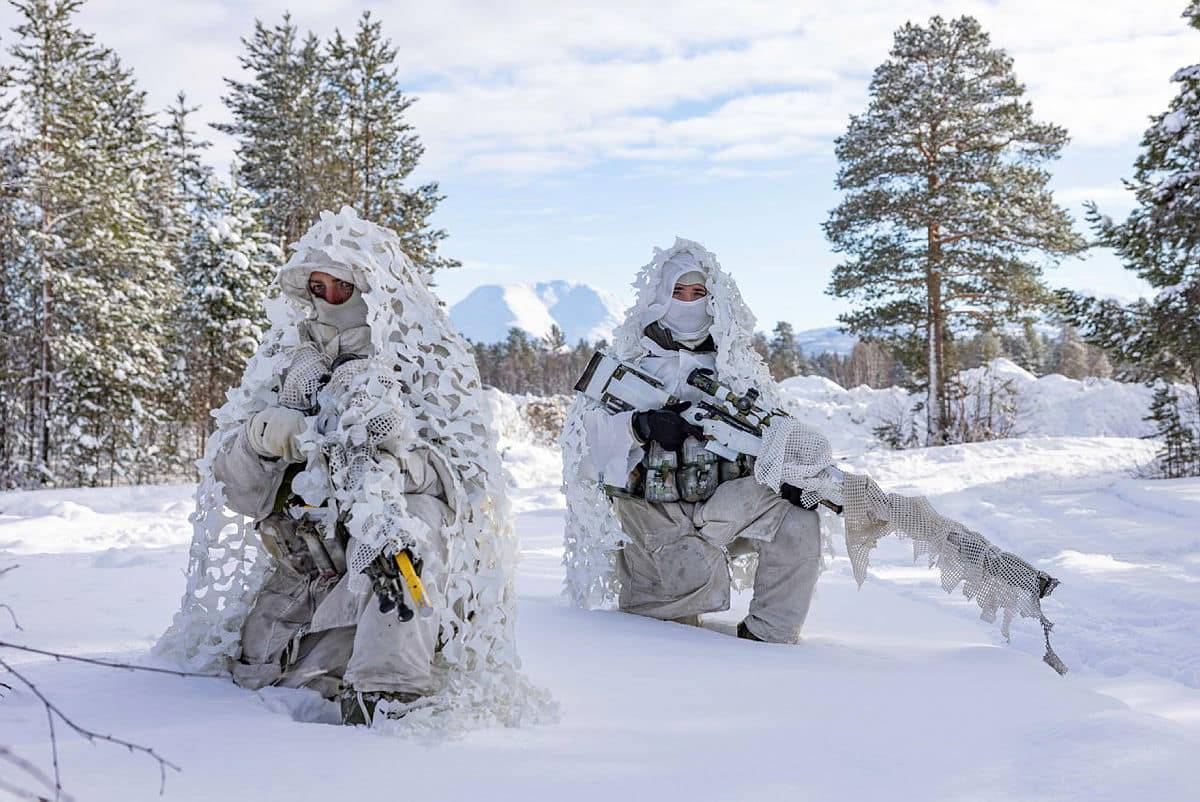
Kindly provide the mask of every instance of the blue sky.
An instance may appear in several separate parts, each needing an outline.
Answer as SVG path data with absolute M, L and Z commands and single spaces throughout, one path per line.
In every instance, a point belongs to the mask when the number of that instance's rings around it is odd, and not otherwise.
M 679 2 L 365 3 L 348 0 L 292 8 L 295 21 L 319 34 L 352 29 L 361 10 L 370 7 L 400 50 L 401 80 L 419 100 L 410 114 L 428 150 L 419 178 L 439 180 L 447 197 L 436 221 L 451 233 L 444 249 L 465 267 L 440 279 L 442 295 L 452 303 L 481 283 L 567 279 L 585 281 L 623 296 L 635 270 L 677 234 L 703 242 L 734 273 L 764 329 L 784 318 L 803 328 L 832 324 L 844 305 L 823 293 L 835 259 L 819 228 L 836 199 L 832 143 L 850 115 L 864 108 L 871 70 L 886 56 L 894 29 L 908 20 L 925 21 L 932 14 L 974 14 L 1012 56 L 1039 117 L 1067 126 L 1074 139 L 1052 171 L 1061 202 L 1078 213 L 1085 198 L 1117 216 L 1130 207 L 1119 180 L 1128 175 L 1147 116 L 1162 110 L 1172 94 L 1170 73 L 1195 59 L 1200 37 L 1179 19 L 1185 2 L 998 0 L 991 2 Z M 256 17 L 275 22 L 290 4 L 268 0 L 175 0 L 90 0 L 79 20 L 132 65 L 155 106 L 163 107 L 182 88 L 200 105 L 202 122 L 223 121 L 221 76 L 238 74 L 239 37 L 248 34 Z M 1101 253 L 1051 272 L 1050 282 L 1129 298 L 1142 289 L 1110 256 Z M 214 164 L 228 165 L 234 143 L 211 131 Z M 0 8 L 0 26 L 10 27 L 14 13 Z

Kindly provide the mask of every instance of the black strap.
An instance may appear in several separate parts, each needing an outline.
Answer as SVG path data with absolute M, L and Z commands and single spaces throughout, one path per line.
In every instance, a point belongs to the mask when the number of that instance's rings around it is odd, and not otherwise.
M 656 344 L 667 350 L 687 350 L 697 353 L 710 353 L 716 351 L 715 343 L 711 335 L 707 336 L 704 341 L 693 347 L 685 346 L 674 340 L 670 332 L 657 321 L 646 326 L 643 333 Z

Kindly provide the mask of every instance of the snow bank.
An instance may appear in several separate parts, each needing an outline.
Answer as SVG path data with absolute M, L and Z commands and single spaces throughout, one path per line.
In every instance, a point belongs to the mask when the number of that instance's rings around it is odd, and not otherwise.
M 1145 385 L 1093 378 L 1074 380 L 1058 374 L 1036 377 L 1007 359 L 998 359 L 990 363 L 990 381 L 1011 382 L 1019 407 L 1016 436 L 1143 437 L 1154 434 L 1153 426 L 1145 420 L 1153 392 Z M 864 386 L 846 389 L 827 379 L 816 376 L 803 376 L 784 380 L 781 387 L 793 413 L 803 421 L 822 430 L 830 438 L 838 454 L 856 453 L 881 447 L 872 432 L 875 427 L 888 420 L 894 420 L 924 398 L 899 388 L 875 389 Z M 989 378 L 983 368 L 960 373 L 959 379 L 969 388 Z

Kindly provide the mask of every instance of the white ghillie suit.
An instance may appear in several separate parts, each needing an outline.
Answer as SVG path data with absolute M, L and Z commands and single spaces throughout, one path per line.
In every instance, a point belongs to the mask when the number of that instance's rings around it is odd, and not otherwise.
M 214 462 L 227 454 L 256 412 L 285 403 L 295 388 L 280 381 L 286 370 L 293 378 L 307 362 L 329 363 L 301 329 L 313 326 L 311 306 L 293 300 L 312 269 L 348 273 L 364 302 L 370 342 L 358 349 L 371 355 L 337 368 L 321 396 L 322 407 L 335 406 L 341 417 L 323 435 L 312 422 L 298 439 L 306 466 L 291 486 L 310 505 L 325 505 L 341 515 L 353 540 L 347 580 L 361 594 L 370 581 L 359 572 L 382 550 L 406 548 L 444 564 L 445 578 L 430 596 L 439 600 L 435 613 L 441 647 L 432 662 L 431 689 L 402 719 L 375 726 L 450 731 L 491 724 L 516 725 L 553 715 L 551 702 L 521 675 L 514 636 L 515 599 L 512 586 L 516 549 L 503 476 L 474 361 L 422 277 L 402 251 L 397 234 L 361 219 L 347 206 L 339 213 L 323 212 L 320 220 L 293 247 L 295 253 L 279 274 L 285 293 L 276 285 L 266 306 L 272 325 L 225 405 L 215 412 L 217 427 L 201 460 L 186 590 L 180 611 L 156 648 L 193 670 L 226 671 L 240 657 L 242 628 L 274 561 L 264 550 L 252 519 L 229 509 L 227 490 L 214 475 Z M 406 506 L 401 471 L 416 452 L 435 469 L 449 513 L 439 532 Z
M 658 618 L 682 618 L 728 608 L 731 587 L 754 586 L 754 598 L 745 625 L 756 638 L 789 643 L 798 639 L 821 563 L 821 536 L 817 513 L 791 505 L 745 476 L 728 480 L 702 501 L 655 503 L 623 498 L 611 504 L 597 476 L 604 475 L 609 485 L 624 486 L 629 472 L 642 457 L 642 449 L 630 432 L 630 413 L 613 415 L 581 394 L 571 406 L 561 439 L 567 507 L 564 560 L 567 591 L 574 603 L 588 608 L 618 601 L 622 609 Z M 722 270 L 714 255 L 695 242 L 679 239 L 671 249 L 655 251 L 655 259 L 636 276 L 637 301 L 615 333 L 610 354 L 655 376 L 676 396 L 693 402 L 697 393 L 683 384 L 692 369 L 708 369 L 741 392 L 758 387 L 764 403 L 777 406 L 780 397 L 762 359 L 752 348 L 754 320 L 731 277 Z M 669 321 L 675 282 L 690 273 L 704 279 L 709 320 Z M 650 324 L 659 324 L 671 342 L 660 342 L 646 334 Z M 755 572 L 755 564 L 769 568 Z M 626 532 L 617 517 L 625 518 Z M 700 341 L 711 335 L 711 345 Z
M 964 595 L 977 601 L 984 619 L 991 622 L 1002 609 L 1001 627 L 1006 638 L 1014 613 L 1038 619 L 1046 632 L 1046 662 L 1061 672 L 1067 670 L 1049 646 L 1049 624 L 1039 602 L 1058 582 L 993 545 L 958 522 L 940 516 L 925 499 L 884 493 L 870 477 L 845 473 L 834 468 L 831 445 L 822 434 L 790 417 L 774 416 L 766 430 L 753 475 L 760 485 L 776 493 L 785 482 L 802 490 L 806 505 L 828 498 L 843 506 L 846 549 L 858 584 L 866 580 L 869 553 L 880 538 L 891 533 L 912 538 L 915 555 L 940 568 L 943 588 L 950 593 L 961 583 Z M 655 251 L 654 259 L 642 269 L 633 283 L 638 297 L 615 334 L 610 354 L 622 362 L 639 365 L 653 346 L 643 334 L 646 326 L 661 317 L 664 298 L 670 298 L 665 269 L 678 254 L 690 254 L 706 274 L 717 378 L 740 395 L 753 388 L 760 393 L 758 405 L 767 410 L 786 409 L 761 357 L 752 348 L 753 319 L 731 278 L 721 269 L 714 256 L 696 243 L 678 239 L 672 249 Z M 616 569 L 616 554 L 629 542 L 599 481 L 595 480 L 597 459 L 589 454 L 589 429 L 605 410 L 600 404 L 581 395 L 572 404 L 561 440 L 568 511 L 564 539 L 565 592 L 575 605 L 588 608 L 611 604 L 621 597 L 620 573 Z M 607 474 L 620 475 L 620 459 L 604 454 L 599 460 L 611 459 Z M 749 579 L 743 574 L 737 584 L 745 586 Z M 739 579 L 736 561 L 733 578 Z

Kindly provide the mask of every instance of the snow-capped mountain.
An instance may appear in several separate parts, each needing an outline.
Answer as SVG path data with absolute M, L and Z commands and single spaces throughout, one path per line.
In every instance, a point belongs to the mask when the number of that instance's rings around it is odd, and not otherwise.
M 537 338 L 546 336 L 553 325 L 557 325 L 563 332 L 568 343 L 573 344 L 582 339 L 590 342 L 611 338 L 613 328 L 622 320 L 624 304 L 611 294 L 582 283 L 557 280 L 529 284 L 481 285 L 450 308 L 450 317 L 460 332 L 473 342 L 490 343 L 504 340 L 510 328 L 518 328 Z
M 830 326 L 799 331 L 795 332 L 795 339 L 798 346 L 803 353 L 810 356 L 826 352 L 835 353 L 844 356 L 851 352 L 858 338 L 854 335 L 842 332 L 835 326 Z
M 602 339 L 611 340 L 612 331 L 623 319 L 626 304 L 612 294 L 584 283 L 555 280 L 535 283 L 491 284 L 478 286 L 465 297 L 450 307 L 450 318 L 463 336 L 476 343 L 494 343 L 505 339 L 510 328 L 518 328 L 535 338 L 545 337 L 555 324 L 564 332 L 567 343 L 574 345 L 581 339 L 592 342 Z M 842 355 L 849 354 L 858 338 L 842 332 L 835 326 L 802 330 L 795 333 L 796 342 L 805 354 L 813 355 L 828 351 Z

